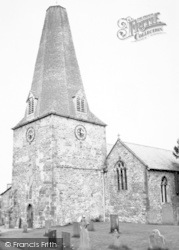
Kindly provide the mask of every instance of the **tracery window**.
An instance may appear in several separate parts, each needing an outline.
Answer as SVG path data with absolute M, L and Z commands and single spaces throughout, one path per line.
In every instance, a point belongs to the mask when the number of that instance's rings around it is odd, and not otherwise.
M 118 191 L 123 190 L 127 190 L 127 170 L 123 161 L 119 160 L 116 164 L 116 168 L 117 182 L 117 187 Z
M 163 203 L 167 203 L 167 178 L 164 176 L 163 175 L 161 182 L 161 193 L 162 201 Z

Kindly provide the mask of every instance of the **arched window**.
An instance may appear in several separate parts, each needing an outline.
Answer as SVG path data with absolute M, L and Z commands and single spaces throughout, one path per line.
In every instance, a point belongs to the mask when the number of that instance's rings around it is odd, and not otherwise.
M 78 112 L 85 112 L 85 102 L 84 98 L 77 97 L 76 101 L 77 109 Z
M 167 178 L 164 176 L 163 175 L 161 182 L 161 192 L 162 202 L 165 203 L 167 202 Z
M 116 168 L 117 182 L 117 187 L 118 191 L 123 190 L 127 190 L 127 170 L 125 166 L 123 161 L 119 160 L 116 164 Z
M 31 96 L 28 100 L 28 113 L 29 115 L 34 113 L 34 98 L 32 97 Z

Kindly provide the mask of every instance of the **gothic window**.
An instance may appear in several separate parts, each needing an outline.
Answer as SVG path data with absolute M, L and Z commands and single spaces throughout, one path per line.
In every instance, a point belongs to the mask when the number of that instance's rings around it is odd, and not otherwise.
M 162 177 L 161 184 L 161 192 L 162 202 L 165 203 L 167 202 L 167 179 L 164 175 L 164 177 Z
M 117 187 L 118 191 L 123 190 L 127 190 L 127 170 L 124 164 L 124 162 L 120 161 L 118 161 L 116 165 L 116 169 L 117 181 Z
M 78 112 L 83 112 L 84 114 L 85 110 L 85 102 L 84 98 L 77 97 L 76 101 L 77 109 Z
M 28 100 L 28 113 L 29 115 L 34 113 L 34 98 L 32 97 L 31 96 Z

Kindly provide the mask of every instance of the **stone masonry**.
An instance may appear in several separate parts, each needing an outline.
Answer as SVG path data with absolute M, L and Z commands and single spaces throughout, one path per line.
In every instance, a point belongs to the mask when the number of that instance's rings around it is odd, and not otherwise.
M 57 116 L 52 115 L 45 118 L 19 128 L 14 131 L 14 140 L 13 185 L 13 190 L 17 190 L 18 200 L 18 217 L 26 221 L 27 211 L 27 207 L 30 203 L 33 207 L 34 219 L 34 227 L 44 226 L 45 218 L 52 218 L 54 224 L 64 225 L 77 219 L 82 214 L 88 215 L 92 218 L 96 218 L 104 215 L 103 200 L 103 189 L 102 170 L 106 154 L 105 128 L 101 126 L 78 121 Z M 74 130 L 77 124 L 83 124 L 87 131 L 87 137 L 85 141 L 79 141 L 75 136 Z M 28 127 L 34 127 L 35 131 L 35 139 L 30 144 L 26 139 L 26 132 Z M 33 194 L 29 195 L 31 189 Z

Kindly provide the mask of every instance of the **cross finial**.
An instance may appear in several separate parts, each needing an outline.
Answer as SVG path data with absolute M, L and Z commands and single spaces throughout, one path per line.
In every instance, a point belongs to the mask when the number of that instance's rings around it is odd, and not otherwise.
M 117 134 L 118 139 L 120 139 L 120 134 Z
M 55 0 L 55 5 L 59 5 L 59 1 L 57 0 Z

